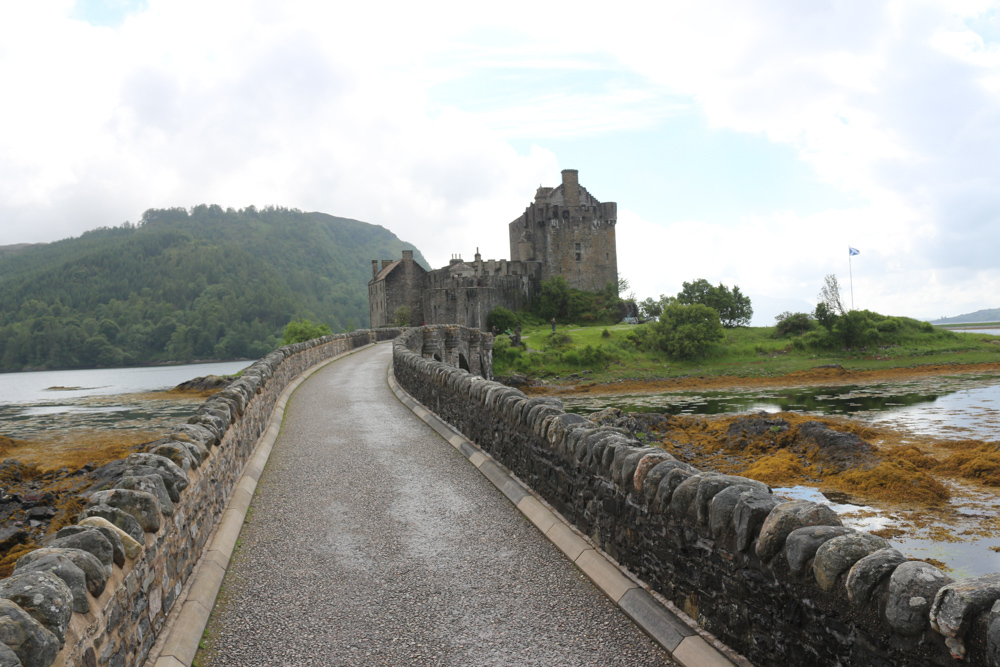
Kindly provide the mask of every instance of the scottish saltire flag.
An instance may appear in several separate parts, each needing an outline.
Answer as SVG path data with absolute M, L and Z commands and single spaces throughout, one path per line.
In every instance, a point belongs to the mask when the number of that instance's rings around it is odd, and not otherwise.
M 851 247 L 849 247 L 849 256 L 855 256 L 860 254 L 860 251 L 855 248 Z

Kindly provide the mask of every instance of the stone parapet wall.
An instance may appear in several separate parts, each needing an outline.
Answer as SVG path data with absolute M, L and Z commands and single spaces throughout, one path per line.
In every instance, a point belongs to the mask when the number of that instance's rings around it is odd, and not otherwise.
M 252 365 L 231 386 L 206 400 L 195 417 L 126 459 L 102 466 L 90 474 L 94 481 L 80 525 L 61 530 L 46 549 L 24 555 L 12 576 L 0 582 L 0 621 L 0 665 L 70 665 L 130 667 L 143 665 L 155 640 L 218 523 L 282 391 L 299 374 L 322 361 L 365 345 L 397 337 L 404 330 L 387 328 L 334 335 L 280 348 Z M 40 561 L 34 555 L 50 552 L 57 555 Z M 73 589 L 74 577 L 87 584 Z
M 394 340 L 393 373 L 404 389 L 515 473 L 605 551 L 698 621 L 702 626 L 757 665 L 955 665 L 1000 665 L 1000 574 L 956 582 L 931 565 L 907 559 L 882 538 L 845 527 L 828 505 L 776 498 L 761 482 L 697 470 L 658 448 L 646 447 L 623 430 L 599 425 L 563 410 L 558 399 L 525 396 L 522 392 L 436 361 L 423 351 L 432 333 L 414 328 Z

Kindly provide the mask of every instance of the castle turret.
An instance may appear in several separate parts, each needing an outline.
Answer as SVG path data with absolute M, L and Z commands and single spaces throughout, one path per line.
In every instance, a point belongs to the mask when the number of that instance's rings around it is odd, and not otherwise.
M 617 285 L 617 262 L 615 236 L 617 209 L 613 202 L 600 202 L 578 183 L 578 170 L 566 169 L 561 172 L 563 182 L 556 188 L 539 187 L 534 198 L 520 217 L 509 225 L 509 237 L 512 260 L 539 263 L 541 281 L 556 276 L 564 277 L 573 288 L 594 292 L 602 290 L 609 284 Z
M 564 200 L 565 205 L 571 207 L 576 207 L 580 205 L 578 174 L 578 170 L 572 169 L 566 169 L 561 171 L 562 177 L 562 181 Z

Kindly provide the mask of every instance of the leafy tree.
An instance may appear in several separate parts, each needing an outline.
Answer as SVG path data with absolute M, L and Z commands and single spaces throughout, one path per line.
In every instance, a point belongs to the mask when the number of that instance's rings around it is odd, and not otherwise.
M 490 331 L 494 327 L 501 332 L 509 330 L 513 331 L 520 323 L 519 317 L 512 311 L 503 307 L 498 306 L 492 310 L 487 318 L 487 327 Z
M 287 345 L 306 341 L 333 334 L 330 328 L 326 323 L 316 324 L 306 319 L 292 320 L 285 327 L 283 333 L 282 345 Z
M 738 286 L 734 286 L 731 290 L 721 283 L 717 286 L 713 286 L 706 279 L 699 279 L 691 283 L 685 282 L 681 291 L 676 297 L 678 302 L 682 304 L 700 304 L 711 307 L 718 312 L 722 325 L 728 328 L 749 325 L 753 312 L 751 301 L 748 297 L 742 294 Z
M 543 319 L 548 320 L 554 317 L 558 320 L 568 319 L 570 311 L 570 288 L 568 282 L 561 276 L 557 276 L 542 282 L 541 289 L 538 299 L 538 313 Z
M 717 310 L 702 304 L 685 304 L 675 303 L 664 308 L 658 321 L 651 325 L 650 341 L 653 346 L 664 351 L 672 357 L 679 359 L 691 360 L 703 357 L 715 342 L 721 341 L 724 337 L 723 330 Z

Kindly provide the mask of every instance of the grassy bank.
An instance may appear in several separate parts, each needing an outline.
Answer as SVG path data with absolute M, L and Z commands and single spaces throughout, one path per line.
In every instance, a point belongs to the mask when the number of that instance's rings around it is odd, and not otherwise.
M 774 338 L 775 327 L 743 327 L 725 330 L 725 339 L 712 347 L 702 359 L 695 361 L 678 360 L 644 344 L 647 325 L 581 326 L 558 326 L 555 336 L 549 327 L 528 327 L 521 333 L 526 349 L 512 348 L 505 336 L 497 337 L 494 354 L 494 372 L 499 375 L 515 373 L 556 382 L 578 383 L 583 379 L 597 384 L 624 380 L 653 380 L 694 376 L 710 378 L 775 378 L 835 364 L 852 371 L 872 371 L 932 365 L 1000 363 L 1000 337 L 982 334 L 933 330 L 910 338 L 898 344 L 851 350 L 818 349 L 804 343 L 802 337 Z

